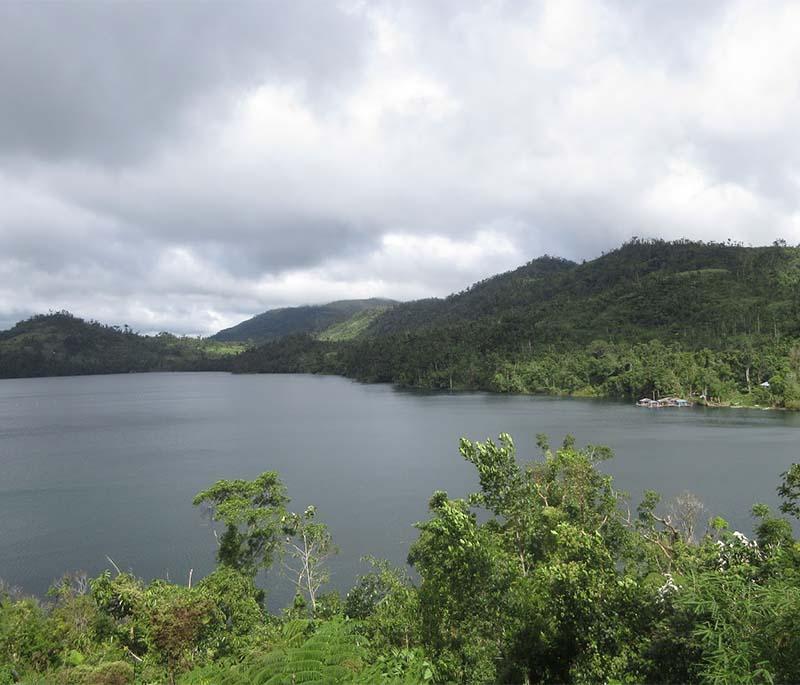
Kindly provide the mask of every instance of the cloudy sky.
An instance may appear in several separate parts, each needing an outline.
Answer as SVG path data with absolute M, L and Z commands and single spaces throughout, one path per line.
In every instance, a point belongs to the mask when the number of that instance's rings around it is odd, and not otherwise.
M 0 11 L 0 329 L 31 313 L 59 309 L 145 331 L 208 333 L 269 308 L 351 297 L 384 296 L 402 299 L 444 294 L 545 253 L 577 259 L 594 257 L 634 235 L 768 243 L 779 237 L 800 243 L 800 2 L 687 0 L 514 2 L 305 0 L 244 2 L 4 2 Z

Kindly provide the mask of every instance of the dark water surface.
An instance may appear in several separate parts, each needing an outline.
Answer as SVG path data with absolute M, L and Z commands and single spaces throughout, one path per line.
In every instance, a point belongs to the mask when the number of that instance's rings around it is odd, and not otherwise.
M 615 402 L 480 394 L 425 394 L 401 391 L 386 385 L 362 385 L 336 377 L 169 373 L 0 381 L 0 577 L 30 592 L 41 593 L 64 571 L 81 569 L 93 574 L 108 566 L 105 556 L 141 576 L 184 580 L 192 567 L 196 578 L 212 569 L 215 545 L 211 529 L 191 503 L 194 494 L 219 478 L 250 478 L 269 468 L 280 472 L 297 511 L 315 503 L 321 519 L 328 523 L 342 552 L 332 565 L 334 586 L 345 591 L 363 568 L 358 559 L 367 553 L 403 564 L 409 543 L 417 536 L 411 524 L 426 517 L 426 502 L 436 488 L 461 497 L 476 485 L 472 469 L 456 450 L 460 435 L 481 439 L 506 431 L 513 435 L 522 456 L 535 454 L 535 434 L 548 433 L 555 445 L 569 431 L 582 443 L 610 444 L 617 457 L 604 466 L 636 501 L 644 488 L 656 488 L 668 498 L 688 489 L 703 499 L 710 513 L 723 515 L 737 528 L 750 531 L 749 507 L 758 500 L 773 504 L 780 473 L 800 457 L 800 414 L 751 410 L 647 410 Z M 271 579 L 273 605 L 287 598 L 287 581 Z

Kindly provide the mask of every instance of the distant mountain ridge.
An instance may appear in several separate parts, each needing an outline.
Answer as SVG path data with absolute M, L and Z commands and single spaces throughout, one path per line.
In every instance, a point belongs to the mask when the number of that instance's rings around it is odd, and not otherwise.
M 222 330 L 209 338 L 213 340 L 228 342 L 266 342 L 292 335 L 321 333 L 331 327 L 345 322 L 363 312 L 378 309 L 384 310 L 397 304 L 394 300 L 379 298 L 342 300 L 320 305 L 309 305 L 268 310 L 232 327 Z

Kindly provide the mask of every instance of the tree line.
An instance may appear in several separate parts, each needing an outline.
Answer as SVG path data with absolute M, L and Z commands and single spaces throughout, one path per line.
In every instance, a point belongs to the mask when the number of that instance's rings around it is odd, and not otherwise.
M 151 336 L 137 334 L 128 326 L 107 326 L 95 321 L 86 321 L 65 310 L 35 316 L 20 322 L 9 330 L 0 332 L 0 378 L 102 374 L 156 371 L 221 371 L 230 369 L 232 357 L 244 347 L 190 337 L 179 337 L 166 332 Z

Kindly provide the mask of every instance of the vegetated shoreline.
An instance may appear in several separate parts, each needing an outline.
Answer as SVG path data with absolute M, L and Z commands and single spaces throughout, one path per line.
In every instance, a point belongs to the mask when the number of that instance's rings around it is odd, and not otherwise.
M 572 392 L 555 390 L 538 392 L 524 391 L 505 391 L 489 388 L 477 388 L 455 387 L 451 389 L 435 388 L 389 381 L 374 381 L 337 373 L 321 371 L 282 372 L 260 371 L 234 371 L 226 372 L 235 375 L 299 375 L 337 377 L 362 385 L 388 385 L 399 390 L 411 391 L 434 395 L 482 394 L 498 396 L 557 398 L 562 399 L 593 400 L 629 406 L 637 400 L 633 397 L 609 394 Z M 763 411 L 795 412 L 800 410 L 792 408 L 754 404 L 750 405 L 730 402 L 708 402 L 699 398 L 691 397 L 692 407 L 682 409 L 700 408 L 709 409 L 741 409 Z M 663 409 L 676 409 L 673 407 L 663 407 Z
M 396 389 L 426 393 L 447 395 L 476 393 L 501 396 L 536 397 L 548 397 L 564 399 L 573 399 L 594 400 L 626 405 L 636 400 L 632 397 L 607 394 L 572 392 L 555 390 L 546 392 L 514 391 L 502 391 L 490 388 L 470 388 L 456 387 L 452 389 L 430 388 L 422 386 L 386 381 L 373 381 L 331 372 L 313 372 L 309 371 L 291 372 L 242 371 L 218 369 L 180 369 L 170 370 L 151 369 L 149 370 L 133 370 L 126 372 L 115 371 L 86 373 L 0 377 L 0 381 L 39 379 L 72 378 L 82 378 L 96 376 L 119 376 L 157 374 L 216 374 L 239 375 L 277 375 L 322 376 L 342 378 L 363 385 L 389 385 Z M 694 407 L 701 407 L 705 409 L 741 409 L 763 411 L 795 412 L 800 410 L 784 407 L 760 405 L 756 404 L 750 405 L 728 402 L 707 402 L 699 398 L 690 398 Z

